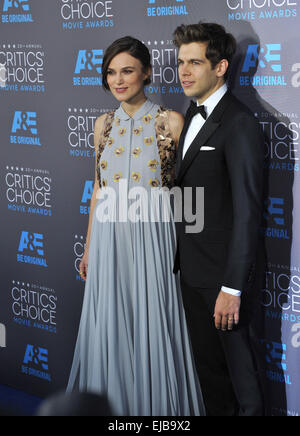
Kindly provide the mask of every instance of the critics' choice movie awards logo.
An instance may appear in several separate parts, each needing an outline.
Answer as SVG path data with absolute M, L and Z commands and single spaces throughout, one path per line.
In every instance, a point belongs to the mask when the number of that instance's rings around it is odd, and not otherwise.
M 6 348 L 6 328 L 4 324 L 0 323 L 0 348 Z
M 188 0 L 170 0 L 166 1 L 160 0 L 145 0 L 147 4 L 146 15 L 149 17 L 154 17 L 177 16 L 185 16 L 189 15 L 188 9 L 186 4 Z
M 41 93 L 45 92 L 45 82 L 44 78 L 45 60 L 45 54 L 40 44 L 4 44 L 0 46 L 1 85 L 0 91 L 13 91 L 18 92 Z
M 89 29 L 102 28 L 102 29 L 114 27 L 114 13 L 113 0 L 104 0 L 100 1 L 94 0 L 61 0 L 61 9 L 60 9 L 62 21 L 62 26 L 63 30 L 74 30 Z
M 2 0 L 1 23 L 30 23 L 34 22 L 31 12 L 30 8 L 30 4 L 29 0 Z
M 298 114 L 292 112 L 284 114 L 280 113 L 274 113 L 263 112 L 255 115 L 259 116 L 261 126 L 266 138 L 265 145 L 265 164 L 271 171 L 295 172 L 299 172 L 299 150 L 300 124 Z
M 269 262 L 265 278 L 265 285 L 262 291 L 262 303 L 265 312 L 265 316 L 268 321 L 293 324 L 300 322 L 300 266 L 273 264 Z
M 45 255 L 45 244 L 44 235 L 39 233 L 35 233 L 31 231 L 21 230 L 17 254 L 17 262 L 30 264 L 31 265 L 40 266 L 46 268 L 48 267 L 47 262 Z
M 167 95 L 171 96 L 185 94 L 181 86 L 178 73 L 178 68 L 177 64 L 178 52 L 177 48 L 173 45 L 173 41 L 169 40 L 156 40 L 152 41 L 146 40 L 148 41 L 143 41 L 148 47 L 152 57 L 152 84 L 145 88 L 148 95 Z
M 292 0 L 226 0 L 228 11 L 228 21 L 238 21 L 245 20 L 245 21 L 290 19 L 298 16 L 298 1 Z
M 104 113 L 108 112 L 112 109 L 76 108 L 69 108 L 66 120 L 67 142 L 70 157 L 71 156 L 77 158 L 95 158 L 94 143 L 94 133 L 95 123 L 98 117 Z
M 13 319 L 14 323 L 23 327 L 39 329 L 51 333 L 57 333 L 57 324 L 56 320 L 57 304 L 58 299 L 54 289 L 38 284 L 31 284 L 13 279 L 10 291 L 11 299 L 11 304 Z
M 52 186 L 52 179 L 49 171 L 41 169 L 34 169 L 10 166 L 6 166 L 5 178 L 6 198 L 8 202 L 8 210 L 14 212 L 31 214 L 42 216 L 52 216 L 51 194 Z
M 48 349 L 29 344 L 28 344 L 26 348 L 23 363 L 21 370 L 22 374 L 38 378 L 46 381 L 51 382 L 51 375 L 49 371 L 49 356 Z
M 15 111 L 11 129 L 10 144 L 20 144 L 38 146 L 42 146 L 38 131 L 37 112 Z
M 104 53 L 102 49 L 94 49 L 90 50 L 79 50 L 77 56 L 73 79 L 73 86 L 102 86 L 102 76 L 101 78 L 102 71 L 103 55 Z

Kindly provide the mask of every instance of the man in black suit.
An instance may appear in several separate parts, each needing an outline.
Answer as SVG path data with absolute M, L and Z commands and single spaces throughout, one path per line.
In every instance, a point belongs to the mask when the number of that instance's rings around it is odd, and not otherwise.
M 176 179 L 184 194 L 186 188 L 204 187 L 204 230 L 200 233 L 188 233 L 186 222 L 178 223 L 178 247 L 174 272 L 180 270 L 183 298 L 198 372 L 208 416 L 228 415 L 259 416 L 265 414 L 256 363 L 249 336 L 251 315 L 257 306 L 257 290 L 253 286 L 257 273 L 256 259 L 258 250 L 259 229 L 262 214 L 264 142 L 259 123 L 249 110 L 228 91 L 226 83 L 229 67 L 236 49 L 235 38 L 220 25 L 211 23 L 202 23 L 194 25 L 181 26 L 175 30 L 174 39 L 179 49 L 178 58 L 179 76 L 186 95 L 196 101 L 191 103 L 179 144 Z M 191 207 L 195 214 L 195 196 Z

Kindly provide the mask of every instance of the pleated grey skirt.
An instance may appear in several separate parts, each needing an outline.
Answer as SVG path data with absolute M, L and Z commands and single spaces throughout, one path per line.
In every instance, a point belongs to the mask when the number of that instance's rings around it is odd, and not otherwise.
M 78 391 L 97 393 L 106 396 L 115 416 L 203 416 L 205 413 L 201 391 L 194 363 L 178 278 L 172 272 L 175 252 L 176 238 L 174 222 L 99 222 L 96 216 L 97 206 L 94 211 L 89 256 L 89 262 L 81 320 L 67 391 Z

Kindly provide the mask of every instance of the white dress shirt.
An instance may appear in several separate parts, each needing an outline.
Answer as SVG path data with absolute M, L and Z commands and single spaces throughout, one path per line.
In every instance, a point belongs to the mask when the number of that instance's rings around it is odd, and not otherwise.
M 183 150 L 183 159 L 190 146 L 196 137 L 206 121 L 201 114 L 198 114 L 193 117 L 186 135 Z M 206 100 L 203 104 L 206 110 L 207 118 L 210 116 L 217 105 L 226 93 L 228 89 L 227 85 L 225 84 L 220 88 Z M 236 296 L 241 296 L 241 291 L 230 288 L 224 286 L 220 289 L 224 292 Z M 200 105 L 197 103 L 198 107 Z

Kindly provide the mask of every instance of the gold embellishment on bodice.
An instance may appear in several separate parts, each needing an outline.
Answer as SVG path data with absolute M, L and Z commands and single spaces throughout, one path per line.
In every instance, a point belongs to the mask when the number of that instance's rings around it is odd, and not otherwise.
M 107 143 L 110 147 L 114 142 L 113 138 L 110 138 L 110 134 L 112 129 L 112 126 L 114 119 L 115 112 L 111 112 L 109 113 L 108 113 L 104 122 L 104 128 L 101 135 L 97 152 L 97 177 L 100 189 L 102 187 L 101 178 L 101 165 L 100 163 L 102 154 Z
M 162 186 L 171 189 L 174 187 L 175 181 L 176 149 L 176 145 L 174 140 L 171 135 L 169 127 L 168 118 L 168 111 L 161 107 L 158 111 L 155 122 L 155 126 L 157 142 L 161 163 L 161 170 Z
M 168 116 L 168 111 L 161 107 L 158 111 L 155 118 L 155 127 L 158 150 L 161 162 L 161 172 L 162 186 L 170 189 L 174 186 L 175 176 L 176 152 L 176 145 L 169 129 Z M 100 138 L 97 154 L 97 177 L 100 189 L 102 187 L 101 178 L 101 169 L 105 169 L 101 163 L 101 157 L 106 145 L 111 146 L 114 142 L 113 138 L 110 137 L 114 121 L 118 121 L 115 117 L 115 112 L 111 112 L 107 114 L 104 124 L 104 128 Z M 159 181 L 156 179 L 148 181 L 151 186 L 155 187 L 159 185 Z M 142 150 L 138 147 L 133 150 L 133 155 L 137 158 Z M 148 164 L 151 169 L 155 169 L 157 165 L 157 161 L 150 161 Z M 140 178 L 138 172 L 131 175 L 133 180 L 138 181 Z M 145 138 L 145 144 L 148 145 L 153 142 L 153 137 L 149 138 Z M 114 179 L 117 182 L 122 177 L 120 173 L 116 173 Z M 122 150 L 118 148 L 117 154 Z M 148 117 L 145 122 L 148 122 Z

